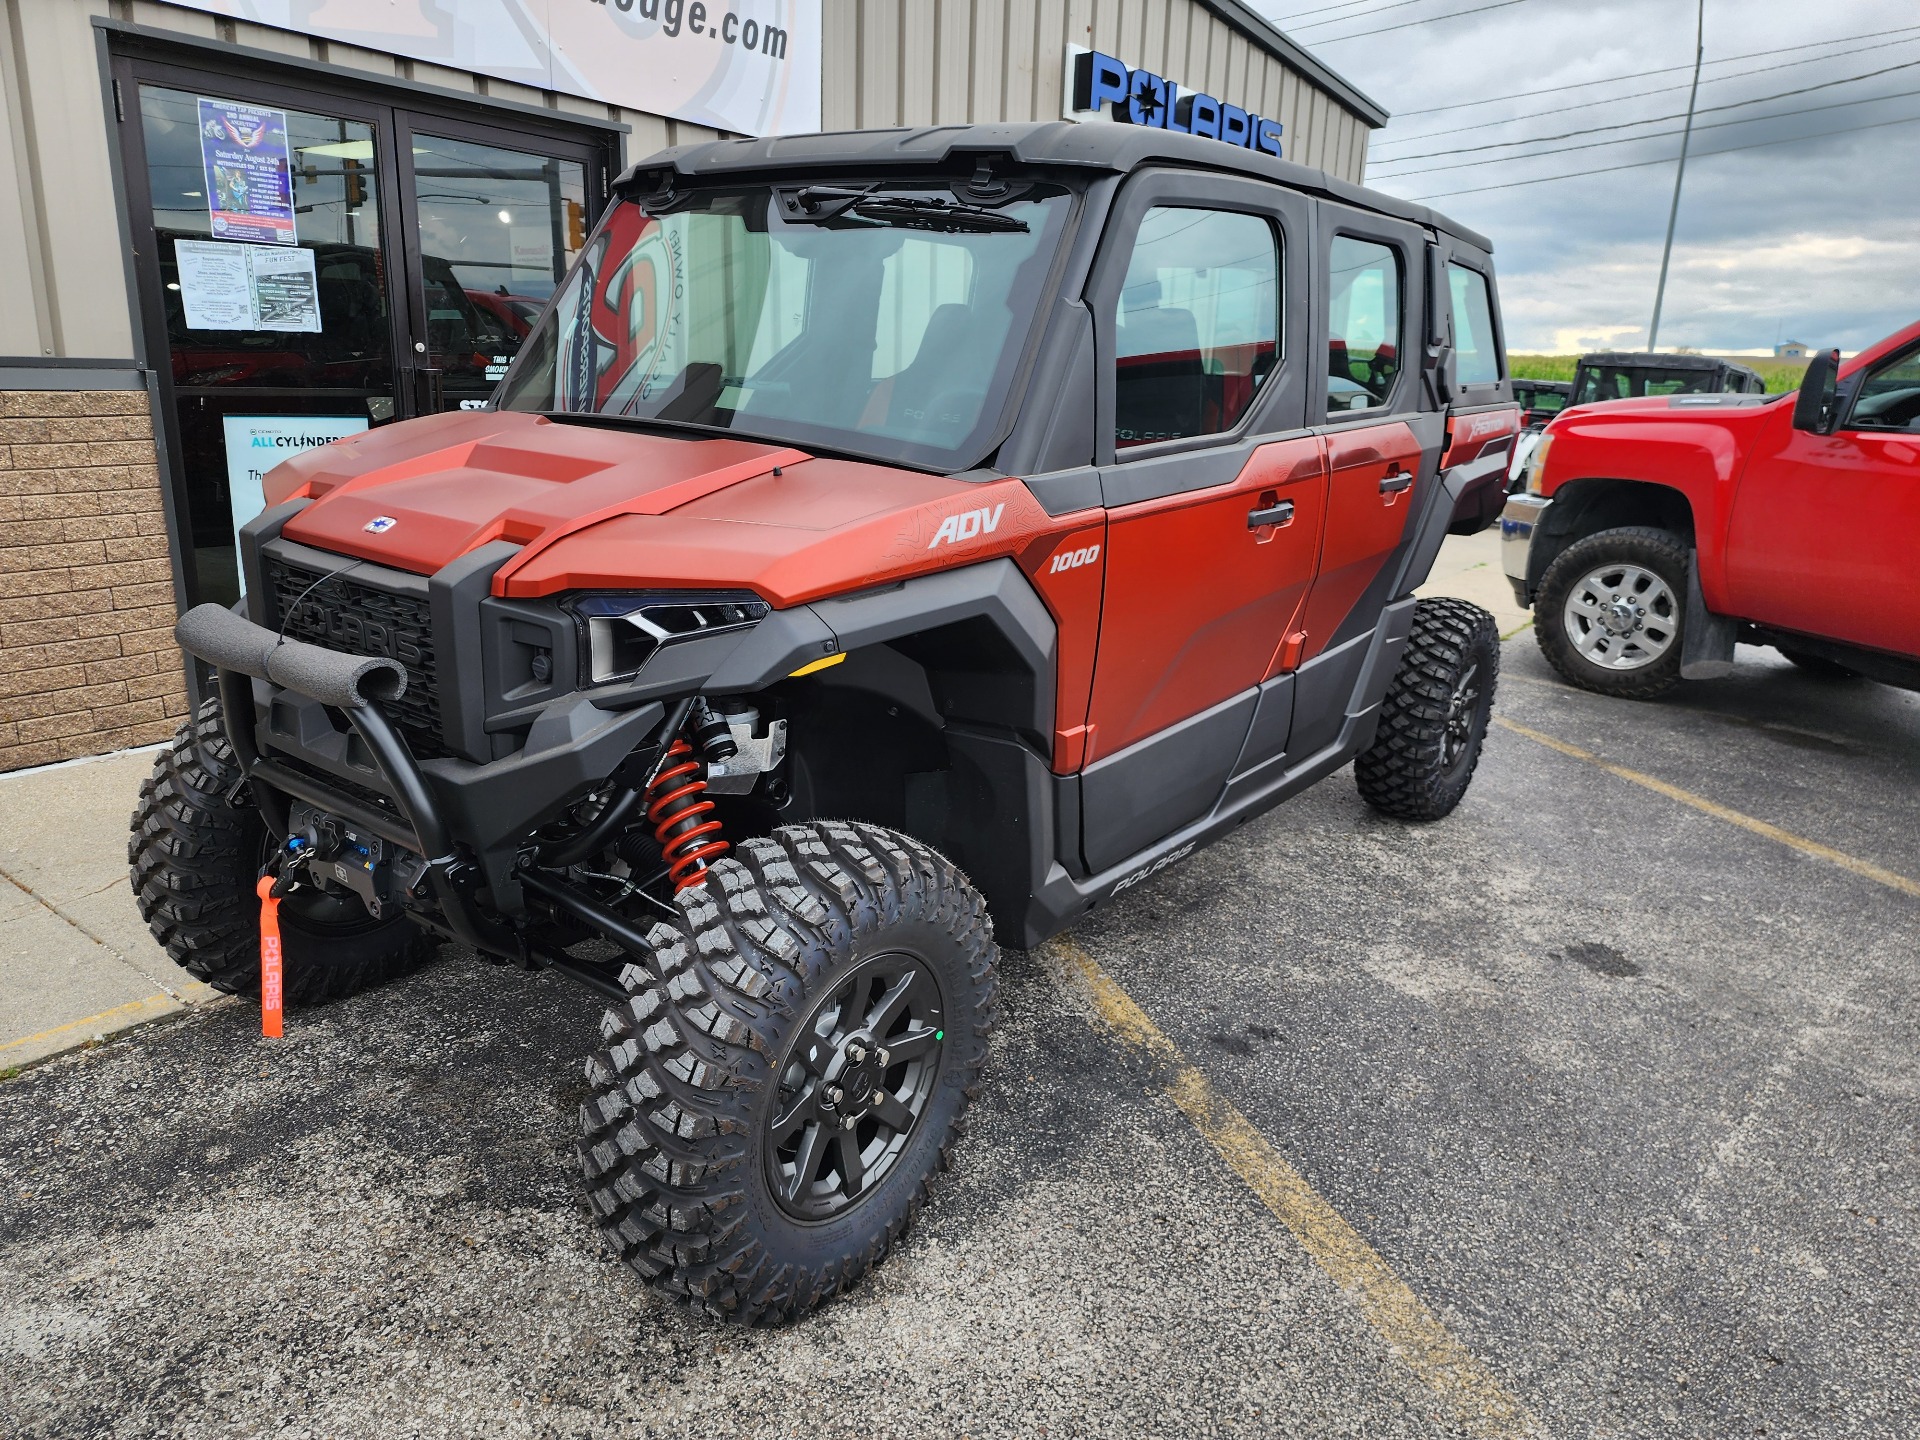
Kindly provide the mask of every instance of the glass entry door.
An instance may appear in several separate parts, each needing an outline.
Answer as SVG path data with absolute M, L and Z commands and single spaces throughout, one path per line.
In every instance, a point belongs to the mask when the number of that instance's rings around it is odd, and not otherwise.
M 484 404 L 591 229 L 613 153 L 597 136 L 496 127 L 389 105 L 356 93 L 327 94 L 122 57 L 115 68 L 128 113 L 121 130 L 149 363 L 160 372 L 171 486 L 185 552 L 179 557 L 191 602 L 232 603 L 240 591 L 235 532 L 261 509 L 264 472 L 301 450 L 404 418 Z
M 586 239 L 586 166 L 581 160 L 511 148 L 477 139 L 434 134 L 423 129 L 411 132 L 405 176 L 415 217 L 411 233 L 413 384 L 419 412 L 483 405 Z

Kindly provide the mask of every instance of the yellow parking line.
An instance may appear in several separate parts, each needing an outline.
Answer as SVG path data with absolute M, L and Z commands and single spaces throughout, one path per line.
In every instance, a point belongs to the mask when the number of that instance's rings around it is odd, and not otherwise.
M 1920 882 L 1732 809 L 1657 778 L 1607 761 L 1591 752 L 1497 715 L 1494 720 L 1506 729 L 1570 757 L 1590 763 L 1615 776 L 1648 789 L 1768 839 L 1905 894 L 1920 898 Z
M 105 1026 L 117 1030 L 180 1010 L 205 996 L 213 993 L 212 987 L 199 981 L 182 986 L 179 995 L 156 994 L 38 1032 L 0 1043 L 0 1054 L 89 1028 L 97 1033 Z
M 1222 1097 L 1115 981 L 1071 937 L 1059 937 L 1039 952 L 1061 977 L 1087 995 L 1101 1018 L 1121 1039 L 1145 1052 L 1160 1070 L 1163 1089 L 1223 1159 L 1297 1239 L 1314 1262 L 1353 1300 L 1367 1320 L 1427 1387 L 1447 1403 L 1470 1433 L 1493 1438 L 1541 1434 L 1537 1420 L 1451 1333 L 1359 1233 L 1294 1169 L 1232 1104 Z

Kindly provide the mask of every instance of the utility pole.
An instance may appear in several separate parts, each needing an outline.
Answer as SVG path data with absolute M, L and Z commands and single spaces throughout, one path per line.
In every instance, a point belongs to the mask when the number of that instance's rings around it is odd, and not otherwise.
M 1696 38 L 1696 57 L 1679 161 L 1670 211 L 1656 296 L 1649 332 L 1648 348 L 1650 352 L 1655 349 L 1665 289 L 1694 117 L 1697 91 L 1704 52 L 1704 0 L 1698 0 Z

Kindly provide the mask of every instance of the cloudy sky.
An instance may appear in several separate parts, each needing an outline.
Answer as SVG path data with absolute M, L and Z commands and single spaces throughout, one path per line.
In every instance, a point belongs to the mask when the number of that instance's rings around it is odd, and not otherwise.
M 1510 348 L 1553 353 L 1645 346 L 1680 139 L 1691 73 L 1695 6 L 1685 0 L 1252 0 L 1291 36 L 1394 113 L 1370 149 L 1369 185 L 1428 203 L 1494 238 Z M 1920 2 L 1903 0 L 1706 0 L 1705 62 L 1659 343 L 1715 351 L 1770 347 L 1781 337 L 1858 349 L 1920 317 Z

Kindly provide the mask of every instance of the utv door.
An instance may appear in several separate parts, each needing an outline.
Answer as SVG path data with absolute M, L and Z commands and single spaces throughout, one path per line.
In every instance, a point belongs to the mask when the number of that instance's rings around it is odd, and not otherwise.
M 1096 332 L 1102 485 L 1109 516 L 1102 623 L 1090 707 L 1091 742 L 1083 783 L 1083 858 L 1097 873 L 1208 812 L 1220 796 L 1249 731 L 1258 693 L 1306 595 L 1316 560 L 1326 491 L 1319 442 L 1303 427 L 1310 210 L 1304 197 L 1250 181 L 1175 172 L 1145 172 L 1131 181 L 1116 207 L 1088 292 Z
M 1321 206 L 1316 247 L 1316 301 L 1312 311 L 1316 380 L 1309 418 L 1324 438 L 1329 473 L 1326 527 L 1319 565 L 1300 623 L 1302 656 L 1289 752 L 1302 757 L 1337 738 L 1374 627 L 1396 592 L 1418 515 L 1434 497 L 1445 418 L 1432 407 L 1418 361 L 1424 331 L 1426 236 L 1418 228 L 1380 216 L 1333 205 Z

